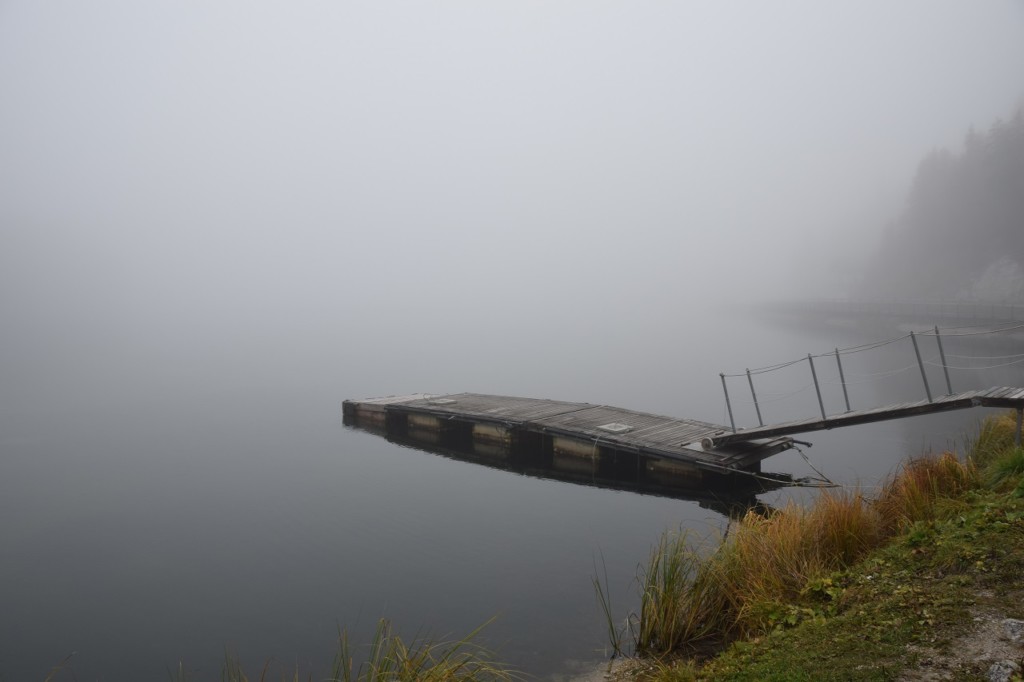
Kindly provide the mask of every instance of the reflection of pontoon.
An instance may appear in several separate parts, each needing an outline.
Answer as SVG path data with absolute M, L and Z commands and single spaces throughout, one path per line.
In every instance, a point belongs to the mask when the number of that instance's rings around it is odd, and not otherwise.
M 388 440 L 456 459 L 469 461 L 526 475 L 699 501 L 703 506 L 728 514 L 756 504 L 755 494 L 791 483 L 789 476 L 759 474 L 761 459 L 791 447 L 790 438 L 767 440 L 716 450 L 704 450 L 699 442 L 709 434 L 721 432 L 724 427 L 595 405 L 472 394 L 439 396 L 418 395 L 344 402 L 345 423 L 385 436 Z

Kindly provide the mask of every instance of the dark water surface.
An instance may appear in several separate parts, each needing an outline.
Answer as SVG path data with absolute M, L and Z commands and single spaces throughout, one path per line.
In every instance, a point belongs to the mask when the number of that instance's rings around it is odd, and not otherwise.
M 499 326 L 454 330 L 406 329 L 395 323 L 371 333 L 305 328 L 254 335 L 221 332 L 208 339 L 168 336 L 90 345 L 79 339 L 24 353 L 32 361 L 10 370 L 0 420 L 0 680 L 38 680 L 72 652 L 69 668 L 56 679 L 101 680 L 162 679 L 179 661 L 199 679 L 218 679 L 225 650 L 236 652 L 254 676 L 268 658 L 316 675 L 328 670 L 339 626 L 348 628 L 353 642 L 367 642 L 379 617 L 390 618 L 403 635 L 460 636 L 493 618 L 482 639 L 511 664 L 543 679 L 561 679 L 580 665 L 599 661 L 608 654 L 591 579 L 603 561 L 616 610 L 623 616 L 635 606 L 635 571 L 663 530 L 682 528 L 714 538 L 726 524 L 723 516 L 692 502 L 544 480 L 450 459 L 403 446 L 342 425 L 341 400 L 398 393 L 473 391 L 592 402 L 726 423 L 718 374 L 867 340 L 883 331 L 796 330 L 729 316 L 707 317 L 702 329 L 629 325 L 596 333 L 547 327 L 509 342 Z M 973 411 L 810 435 L 809 461 L 836 481 L 872 487 L 905 455 L 953 444 L 983 414 Z M 888 387 L 885 373 L 909 363 L 901 350 L 848 368 L 852 376 L 880 375 L 853 391 L 854 403 L 917 397 L 920 376 L 904 372 Z M 815 414 L 813 392 L 768 402 L 809 382 L 798 366 L 792 375 L 764 381 L 766 420 Z M 798 451 L 769 459 L 764 469 L 802 476 L 813 473 Z M 738 418 L 749 425 L 754 418 L 736 382 Z M 790 489 L 763 496 L 773 504 L 805 492 Z M 830 410 L 842 394 L 830 383 Z

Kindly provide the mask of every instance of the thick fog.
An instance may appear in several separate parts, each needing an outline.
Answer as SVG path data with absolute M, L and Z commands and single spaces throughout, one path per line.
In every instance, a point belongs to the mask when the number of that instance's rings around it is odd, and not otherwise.
M 178 377 L 196 352 L 224 371 L 250 372 L 242 356 L 272 364 L 346 343 L 364 358 L 404 348 L 417 338 L 445 336 L 454 344 L 468 332 L 510 348 L 528 337 L 576 330 L 649 329 L 667 318 L 696 326 L 705 305 L 796 293 L 838 293 L 859 277 L 860 260 L 901 204 L 919 160 L 934 147 L 957 144 L 971 124 L 983 128 L 1021 101 L 1024 4 L 925 1 L 899 3 L 390 3 L 5 2 L 0 7 L 0 299 L 4 338 L 0 367 L 22 400 L 55 374 L 146 370 Z
M 910 226 L 905 248 L 931 229 L 932 201 L 964 164 L 993 169 L 988 178 L 1012 177 L 1014 153 L 957 152 L 973 125 L 975 145 L 1024 131 L 1020 122 L 988 132 L 996 118 L 1012 116 L 1024 93 L 1024 2 L 814 2 L 240 2 L 0 0 L 0 548 L 0 679 L 41 679 L 71 652 L 78 652 L 61 679 L 152 679 L 181 662 L 206 680 L 233 647 L 249 666 L 275 660 L 322 672 L 340 624 L 366 643 L 380 615 L 406 629 L 461 634 L 498 615 L 488 631 L 517 669 L 547 674 L 598 657 L 603 631 L 590 577 L 599 557 L 616 595 L 624 595 L 648 547 L 666 527 L 718 528 L 725 519 L 696 504 L 536 479 L 411 450 L 342 424 L 341 400 L 401 393 L 466 391 L 586 401 L 728 424 L 719 375 L 879 339 L 889 331 L 786 328 L 729 307 L 752 300 L 847 294 L 875 273 L 902 269 L 904 251 L 877 258 L 885 225 Z M 873 483 L 924 442 L 901 423 L 815 434 L 814 463 L 839 481 Z M 776 386 L 759 377 L 759 395 L 768 420 L 814 415 L 816 408 L 802 364 Z M 918 397 L 917 374 L 895 376 L 896 390 L 857 383 L 850 392 L 856 408 Z M 1018 240 L 1009 199 L 988 212 L 1007 238 L 979 250 L 968 279 Z M 912 362 L 910 349 L 893 346 L 877 365 L 846 366 L 872 377 Z M 877 277 L 880 290 L 904 286 L 948 248 L 936 242 L 906 277 Z M 794 451 L 773 457 L 767 469 L 801 475 L 811 465 Z M 754 423 L 745 387 L 732 387 L 740 425 Z M 830 406 L 841 394 L 822 363 Z M 958 218 L 940 224 L 961 246 Z M 989 196 L 971 182 L 956 197 Z

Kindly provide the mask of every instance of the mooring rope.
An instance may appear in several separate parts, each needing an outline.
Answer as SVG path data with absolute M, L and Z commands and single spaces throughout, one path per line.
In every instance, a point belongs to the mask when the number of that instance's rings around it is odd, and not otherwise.
M 830 479 L 811 463 L 809 458 L 803 450 L 795 441 L 793 446 L 812 470 L 819 476 L 819 481 L 826 485 L 814 486 L 817 487 L 837 487 L 837 484 Z

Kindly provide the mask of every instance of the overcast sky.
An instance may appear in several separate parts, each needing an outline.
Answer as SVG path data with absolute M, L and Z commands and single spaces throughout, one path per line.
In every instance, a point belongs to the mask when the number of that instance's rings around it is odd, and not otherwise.
M 899 207 L 917 163 L 932 147 L 958 148 L 969 125 L 984 129 L 1016 108 L 1024 94 L 1024 3 L 1019 0 L 860 2 L 145 2 L 6 0 L 0 3 L 0 299 L 8 327 L 133 319 L 182 327 L 267 317 L 310 320 L 344 315 L 361 329 L 398 313 L 425 320 L 434 315 L 418 296 L 459 303 L 477 314 L 538 315 L 555 308 L 586 316 L 647 304 L 682 311 L 708 297 L 827 292 L 856 276 L 848 265 Z

